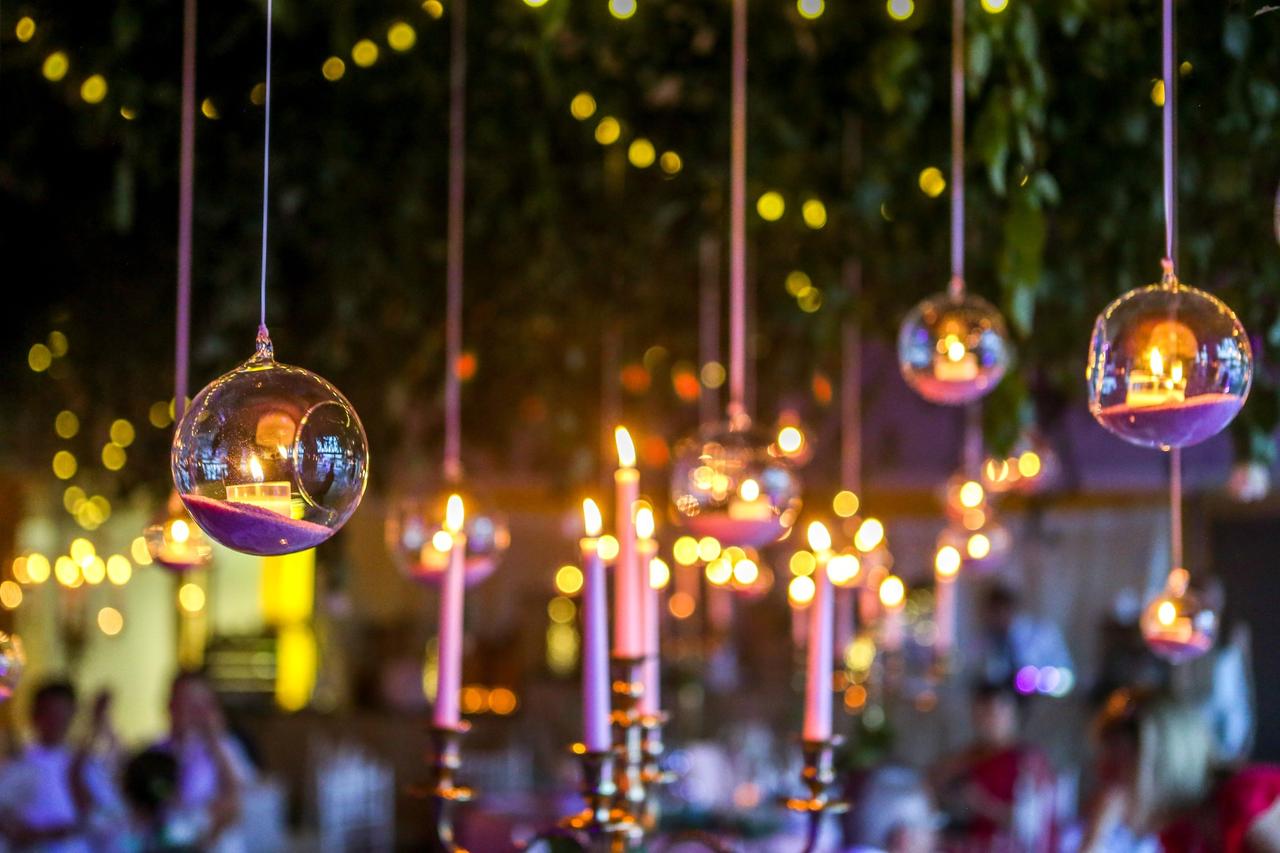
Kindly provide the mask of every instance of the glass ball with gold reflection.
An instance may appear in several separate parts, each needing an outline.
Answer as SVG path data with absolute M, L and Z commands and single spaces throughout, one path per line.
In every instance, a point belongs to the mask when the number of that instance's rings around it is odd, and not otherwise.
M 353 406 L 332 384 L 306 369 L 276 362 L 269 338 L 260 333 L 254 357 L 212 382 L 196 395 L 175 431 L 171 455 L 172 475 L 178 494 L 200 528 L 212 539 L 236 551 L 258 555 L 287 554 L 311 548 L 329 539 L 351 517 L 363 498 L 368 475 L 368 446 L 364 429 Z
M 433 586 L 441 584 L 454 541 L 445 526 L 447 500 L 453 492 L 442 490 L 431 498 L 402 500 L 388 516 L 385 527 L 386 545 L 401 573 L 410 580 Z M 464 509 L 463 531 L 465 538 L 464 580 L 467 587 L 483 581 L 495 571 L 510 544 L 510 533 L 506 519 L 487 498 L 470 491 L 460 491 Z
M 1185 569 L 1175 568 L 1170 574 L 1165 587 L 1145 607 L 1140 622 L 1144 642 L 1153 654 L 1174 664 L 1180 664 L 1200 657 L 1211 649 L 1216 639 L 1219 625 L 1218 612 L 1209 595 L 1191 586 L 1189 575 Z
M 164 518 L 144 529 L 143 538 L 152 561 L 165 568 L 180 572 L 200 568 L 208 564 L 212 556 L 212 547 L 208 539 L 186 510 L 176 491 L 170 497 Z
M 962 405 L 979 399 L 994 389 L 1004 375 L 1011 361 L 1012 349 L 1003 317 L 990 303 L 976 295 L 943 293 L 923 300 L 904 318 L 898 335 L 898 355 L 900 370 L 907 384 L 928 402 L 945 405 Z

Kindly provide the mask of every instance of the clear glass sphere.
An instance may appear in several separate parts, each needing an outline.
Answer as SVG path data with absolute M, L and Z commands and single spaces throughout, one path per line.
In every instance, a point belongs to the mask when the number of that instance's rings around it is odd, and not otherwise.
M 386 544 L 399 570 L 410 580 L 433 586 L 441 584 L 450 557 L 451 539 L 445 527 L 446 507 L 449 496 L 455 492 L 443 491 L 433 498 L 403 500 L 388 516 L 385 528 Z M 510 534 L 506 518 L 486 500 L 470 492 L 456 492 L 462 496 L 464 509 L 463 531 L 466 537 L 466 554 L 464 564 L 464 582 L 468 586 L 482 582 L 494 572 L 510 544 Z
M 691 534 L 697 537 L 711 536 L 724 545 L 760 547 L 779 540 L 789 533 L 798 515 L 801 504 L 799 479 L 790 462 L 776 453 L 773 437 L 753 430 L 748 425 L 738 426 L 723 423 L 705 428 L 677 444 L 671 483 L 671 498 L 677 517 Z
M 170 496 L 164 517 L 144 530 L 143 535 L 147 548 L 153 562 L 167 569 L 180 572 L 200 568 L 208 564 L 212 557 L 212 545 L 187 511 L 176 491 Z
M 997 385 L 1007 370 L 1011 357 L 1011 347 L 1003 318 L 995 307 L 980 297 L 967 293 L 958 295 L 940 293 L 921 302 L 903 319 L 898 338 L 898 355 L 900 370 L 907 384 L 928 402 L 945 405 L 961 405 L 982 398 Z
M 6 701 L 13 696 L 21 679 L 26 663 L 25 652 L 20 638 L 16 635 L 0 632 L 0 702 Z
M 1190 446 L 1206 440 L 1226 427 L 1245 403 L 1252 379 L 1252 353 L 1246 330 L 1228 306 L 1209 293 L 1181 284 L 1170 272 L 1162 282 L 1129 291 L 1108 305 L 1095 322 L 1086 369 L 1090 412 L 1103 427 L 1124 440 L 1137 445 L 1165 449 Z
M 988 492 L 995 494 L 1015 493 L 1022 494 L 1038 494 L 1056 485 L 1061 469 L 1059 457 L 1052 445 L 1036 431 L 1030 431 L 1018 440 L 1007 457 L 987 457 L 982 468 L 981 483 Z
M 173 480 L 183 503 L 199 526 L 215 541 L 240 552 L 258 555 L 277 555 L 301 551 L 326 541 L 345 523 L 361 502 L 368 477 L 368 447 L 364 429 L 354 408 L 334 386 L 308 370 L 275 362 L 269 338 L 261 332 L 254 357 L 209 384 L 192 401 L 175 433 L 171 457 Z
M 1219 625 L 1218 613 L 1206 596 L 1190 588 L 1188 575 L 1185 569 L 1178 568 L 1171 572 L 1165 588 L 1148 603 L 1142 614 L 1140 625 L 1145 643 L 1153 654 L 1174 664 L 1180 664 L 1202 656 L 1211 649 L 1216 639 Z

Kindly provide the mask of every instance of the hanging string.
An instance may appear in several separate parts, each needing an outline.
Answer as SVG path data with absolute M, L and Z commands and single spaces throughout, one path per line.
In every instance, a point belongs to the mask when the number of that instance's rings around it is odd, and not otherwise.
M 1176 242 L 1176 99 L 1175 54 L 1175 28 L 1173 0 L 1162 0 L 1162 67 L 1164 98 L 1162 113 L 1163 135 L 1163 194 L 1166 238 L 1164 268 L 1166 276 L 1173 276 L 1175 272 Z M 1183 568 L 1183 523 L 1182 512 L 1183 492 L 1180 448 L 1172 448 L 1169 454 L 1170 476 L 1170 556 L 1172 569 Z
M 267 337 L 266 310 L 267 255 L 268 219 L 268 199 L 271 113 L 273 4 L 272 0 L 267 0 L 266 35 L 266 52 L 264 94 L 264 134 L 262 212 L 261 258 L 260 267 L 260 319 L 259 338 Z
M 184 415 L 189 379 L 189 366 L 192 262 L 193 246 L 194 166 L 196 45 L 197 11 L 196 0 L 185 0 L 183 17 L 182 80 L 180 127 L 180 172 L 179 176 L 177 309 L 176 314 L 174 421 L 179 423 Z
M 459 369 L 462 353 L 462 314 L 464 255 L 465 150 L 466 54 L 466 0 L 455 0 L 452 9 L 450 78 L 450 106 L 446 291 L 446 362 L 444 400 L 445 413 L 444 474 L 447 482 L 456 483 L 461 479 L 461 379 Z
M 747 24 L 747 0 L 733 0 L 732 43 L 730 245 L 730 291 L 729 295 L 730 325 L 730 390 L 729 413 L 731 421 L 738 421 L 747 415 L 745 404 L 745 358 L 746 338 L 745 319 L 746 237 L 746 178 Z
M 951 276 L 949 291 L 953 298 L 958 299 L 964 294 L 965 188 L 964 166 L 965 162 L 965 0 L 953 0 L 952 38 L 951 99 L 951 178 L 952 182 L 951 205 Z

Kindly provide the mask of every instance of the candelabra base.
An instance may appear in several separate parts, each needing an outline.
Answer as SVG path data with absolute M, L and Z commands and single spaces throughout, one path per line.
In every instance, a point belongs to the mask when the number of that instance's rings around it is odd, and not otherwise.
M 433 853 L 468 853 L 456 843 L 453 824 L 454 805 L 472 800 L 473 789 L 456 785 L 455 776 L 461 765 L 460 752 L 460 740 L 471 727 L 464 722 L 455 727 L 432 726 L 433 755 L 431 759 L 432 777 L 430 786 L 424 793 L 428 801 L 433 833 L 426 848 Z
M 822 818 L 827 815 L 834 815 L 847 811 L 849 803 L 838 797 L 835 784 L 836 779 L 833 766 L 834 751 L 841 741 L 840 737 L 823 741 L 802 740 L 802 751 L 804 762 L 801 779 L 808 792 L 808 796 L 785 798 L 782 803 L 791 811 L 808 815 L 809 821 L 805 851 L 816 851 L 821 828 Z

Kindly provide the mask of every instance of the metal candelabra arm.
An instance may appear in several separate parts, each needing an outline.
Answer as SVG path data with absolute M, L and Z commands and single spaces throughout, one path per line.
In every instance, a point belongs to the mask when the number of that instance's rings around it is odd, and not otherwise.
M 848 809 L 849 804 L 837 796 L 836 779 L 833 765 L 835 748 L 843 741 L 838 736 L 826 741 L 802 741 L 802 752 L 804 763 L 801 779 L 808 792 L 808 796 L 785 798 L 783 802 L 789 810 L 808 815 L 809 822 L 804 853 L 811 853 L 817 849 L 823 816 L 842 813 Z
M 453 811 L 455 804 L 469 802 L 473 796 L 473 789 L 456 785 L 455 775 L 461 766 L 460 751 L 460 741 L 470 728 L 469 724 L 462 722 L 455 728 L 432 726 L 433 753 L 431 760 L 432 776 L 430 788 L 422 792 L 429 801 L 433 834 L 427 849 L 433 853 L 468 853 L 456 843 L 453 822 Z

